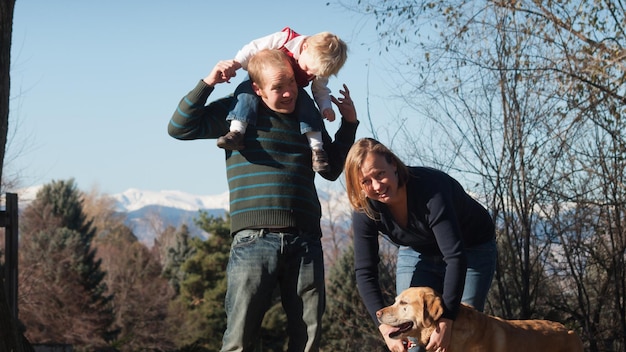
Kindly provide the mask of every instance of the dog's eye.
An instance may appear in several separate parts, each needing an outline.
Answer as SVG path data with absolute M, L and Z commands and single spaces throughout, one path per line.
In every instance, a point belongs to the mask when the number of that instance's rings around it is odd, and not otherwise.
M 398 302 L 400 303 L 398 304 L 402 305 L 406 305 L 407 303 L 407 302 L 402 300 Z

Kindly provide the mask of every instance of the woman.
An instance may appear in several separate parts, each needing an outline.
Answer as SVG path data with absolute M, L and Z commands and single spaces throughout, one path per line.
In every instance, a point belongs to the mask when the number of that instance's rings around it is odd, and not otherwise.
M 451 327 L 462 301 L 482 311 L 495 269 L 496 261 L 495 226 L 487 210 L 465 192 L 460 184 L 446 173 L 426 167 L 408 167 L 392 152 L 377 140 L 365 138 L 357 141 L 349 151 L 345 165 L 347 193 L 354 211 L 352 216 L 354 236 L 355 268 L 359 293 L 375 323 L 379 324 L 375 315 L 376 311 L 386 306 L 378 281 L 379 246 L 378 235 L 382 234 L 400 247 L 397 263 L 396 289 L 398 293 L 411 286 L 428 286 L 443 294 L 444 312 L 438 324 L 438 329 L 431 337 L 426 349 L 441 352 L 445 352 L 449 344 Z M 379 329 L 391 351 L 407 350 L 402 341 L 389 338 L 390 325 L 380 324 Z

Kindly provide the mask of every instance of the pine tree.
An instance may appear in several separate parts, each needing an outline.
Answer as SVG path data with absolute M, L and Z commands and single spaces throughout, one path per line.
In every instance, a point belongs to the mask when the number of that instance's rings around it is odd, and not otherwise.
M 226 271 L 232 239 L 230 235 L 230 223 L 229 218 L 225 219 L 211 216 L 202 210 L 199 217 L 196 221 L 197 225 L 209 234 L 208 239 L 204 241 L 198 238 L 192 238 L 191 243 L 195 251 L 191 257 L 185 261 L 181 268 L 184 273 L 184 279 L 181 283 L 180 290 L 180 295 L 174 305 L 179 311 L 182 307 L 186 308 L 185 316 L 177 318 L 182 320 L 179 330 L 179 346 L 189 349 L 207 351 L 219 351 L 221 344 L 221 339 L 226 327 L 226 316 L 224 308 L 224 301 L 226 290 Z
M 20 221 L 22 246 L 20 256 L 21 281 L 20 315 L 26 328 L 26 334 L 32 342 L 61 343 L 73 344 L 77 348 L 96 348 L 105 346 L 112 337 L 111 326 L 114 319 L 110 303 L 111 297 L 106 294 L 106 286 L 103 281 L 105 273 L 101 268 L 101 261 L 96 258 L 96 251 L 91 246 L 96 231 L 87 220 L 82 208 L 81 194 L 77 189 L 73 179 L 68 181 L 54 181 L 46 185 L 38 192 L 35 200 L 25 209 Z
M 354 248 L 350 245 L 330 269 L 327 278 L 327 301 L 326 310 L 323 320 L 324 331 L 322 349 L 330 351 L 387 351 L 386 346 L 383 339 L 363 304 L 358 292 L 354 270 Z M 395 284 L 392 267 L 383 260 L 379 269 L 381 285 L 390 303 L 393 298 L 391 293 Z

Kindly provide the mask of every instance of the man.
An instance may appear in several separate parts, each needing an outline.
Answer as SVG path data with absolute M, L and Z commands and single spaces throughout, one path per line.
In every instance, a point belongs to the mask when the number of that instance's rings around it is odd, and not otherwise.
M 321 244 L 321 208 L 314 184 L 315 174 L 311 167 L 311 151 L 306 137 L 300 133 L 298 120 L 294 113 L 298 89 L 288 57 L 280 50 L 263 50 L 255 55 L 247 66 L 255 93 L 261 98 L 256 125 L 246 131 L 244 151 L 226 151 L 226 165 L 230 196 L 231 231 L 233 240 L 227 271 L 228 283 L 225 305 L 228 318 L 221 351 L 254 351 L 263 318 L 270 305 L 273 290 L 278 284 L 288 321 L 289 351 L 319 351 L 321 320 L 325 305 L 324 268 Z M 226 81 L 233 75 L 227 71 L 233 63 L 222 61 L 182 99 L 169 124 L 168 132 L 173 138 L 182 139 L 217 138 L 228 132 L 229 126 L 225 118 L 233 102 L 232 96 L 204 105 L 215 85 Z M 345 157 L 354 140 L 358 121 L 348 89 L 344 84 L 343 98 L 331 98 L 342 116 L 342 122 L 333 142 L 325 129 L 322 136 L 329 156 L 330 170 L 320 173 L 325 179 L 334 180 L 341 174 Z

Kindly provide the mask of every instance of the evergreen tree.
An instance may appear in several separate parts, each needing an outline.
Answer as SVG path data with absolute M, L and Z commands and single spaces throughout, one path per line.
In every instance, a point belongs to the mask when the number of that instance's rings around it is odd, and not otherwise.
M 230 232 L 230 218 L 215 218 L 202 210 L 196 224 L 210 235 L 206 241 L 195 238 L 190 240 L 192 250 L 184 250 L 184 241 L 179 241 L 179 246 L 168 251 L 172 264 L 184 257 L 184 253 L 193 253 L 180 267 L 180 277 L 184 278 L 180 285 L 180 295 L 170 306 L 170 325 L 178 339 L 177 344 L 184 351 L 219 351 L 223 334 L 226 328 L 226 316 L 224 308 L 224 302 L 227 286 L 226 272 L 232 239 Z M 262 324 L 257 350 L 268 352 L 284 351 L 287 345 L 286 316 L 282 307 L 278 288 L 274 294 L 274 303 L 267 313 Z M 168 273 L 177 272 L 171 268 Z M 184 230 L 178 232 L 184 235 Z
M 323 320 L 323 349 L 331 351 L 386 351 L 386 345 L 376 326 L 373 322 L 358 293 L 354 271 L 354 248 L 350 245 L 330 269 L 327 278 L 327 301 L 326 310 Z M 395 282 L 393 276 L 395 271 L 387 256 L 383 256 L 379 269 L 381 285 L 389 303 L 393 303 Z
M 224 308 L 224 301 L 226 290 L 226 270 L 232 239 L 230 235 L 230 219 L 216 218 L 201 210 L 199 218 L 195 220 L 197 225 L 210 235 L 206 241 L 194 237 L 191 242 L 195 252 L 189 259 L 185 261 L 181 268 L 184 273 L 184 279 L 181 283 L 179 299 L 172 306 L 184 316 L 173 317 L 180 320 L 178 345 L 190 350 L 219 351 L 221 344 L 221 339 L 226 327 L 226 316 Z M 185 312 L 181 313 L 181 307 L 185 308 Z
M 20 313 L 26 329 L 26 335 L 34 342 L 72 343 L 77 348 L 91 349 L 105 346 L 112 337 L 111 326 L 114 319 L 110 303 L 111 297 L 106 294 L 106 286 L 103 281 L 105 273 L 101 268 L 101 261 L 96 258 L 96 252 L 91 245 L 96 231 L 87 220 L 82 208 L 81 194 L 77 189 L 73 179 L 68 181 L 54 181 L 46 185 L 38 192 L 35 200 L 25 209 L 20 221 L 21 229 L 22 249 L 20 255 L 21 282 Z

